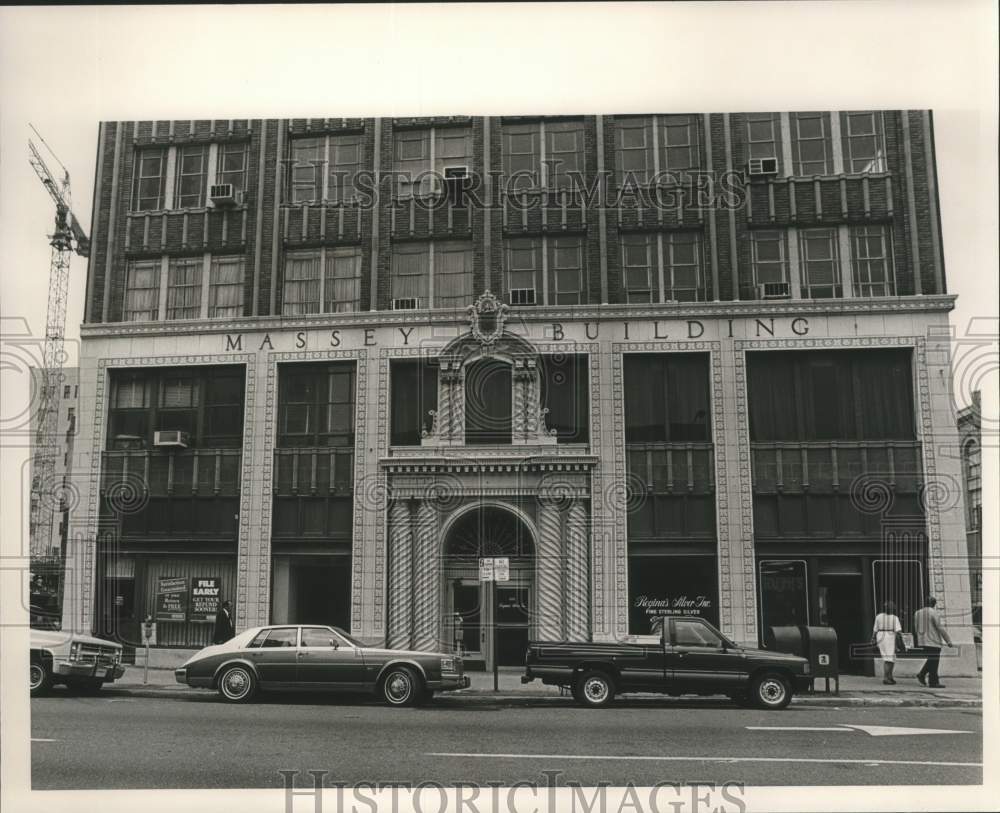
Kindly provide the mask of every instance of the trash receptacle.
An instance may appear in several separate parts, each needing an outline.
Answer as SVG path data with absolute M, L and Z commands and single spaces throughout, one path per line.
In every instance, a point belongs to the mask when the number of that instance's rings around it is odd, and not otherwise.
M 800 626 L 804 649 L 804 655 L 810 662 L 812 678 L 825 678 L 827 691 L 829 691 L 829 678 L 834 678 L 836 685 L 836 691 L 839 695 L 839 654 L 837 634 L 835 628 L 824 626 Z
M 801 628 L 797 626 L 774 626 L 768 628 L 764 642 L 765 648 L 779 652 L 787 653 L 805 657 L 804 643 Z

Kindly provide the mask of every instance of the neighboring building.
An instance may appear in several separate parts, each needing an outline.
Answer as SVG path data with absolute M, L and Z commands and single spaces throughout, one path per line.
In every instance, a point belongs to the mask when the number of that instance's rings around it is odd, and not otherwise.
M 40 523 L 38 531 L 32 527 L 30 535 L 30 552 L 32 557 L 61 557 L 68 530 L 68 514 L 75 501 L 76 487 L 73 477 L 73 463 L 75 439 L 77 435 L 77 415 L 79 391 L 79 370 L 75 368 L 62 368 L 61 379 L 55 393 L 57 443 L 51 482 L 42 484 L 38 493 L 32 495 L 32 499 L 41 499 L 41 509 L 51 511 L 51 522 Z M 31 410 L 31 437 L 35 439 L 39 428 L 38 421 L 41 416 L 38 410 Z M 32 382 L 41 379 L 41 371 L 32 367 Z M 35 467 L 35 458 L 31 457 L 33 475 Z
M 924 477 L 960 477 L 959 463 L 937 452 L 958 439 L 951 413 L 949 328 L 930 113 L 844 112 L 621 116 L 116 122 L 101 124 L 81 361 L 81 429 L 76 470 L 88 472 L 71 536 L 73 586 L 65 601 L 65 624 L 135 641 L 144 616 L 158 618 L 158 646 L 188 648 L 208 643 L 216 600 L 233 599 L 238 628 L 271 622 L 333 622 L 365 640 L 421 648 L 461 642 L 469 661 L 520 663 L 527 638 L 608 640 L 646 631 L 662 613 L 703 614 L 739 642 L 756 644 L 769 624 L 807 623 L 834 625 L 844 648 L 868 640 L 877 604 L 891 597 L 905 624 L 928 591 L 953 615 L 970 607 L 968 573 L 945 565 L 965 555 L 963 507 L 921 498 Z M 508 557 L 511 579 L 486 591 L 479 581 L 478 558 Z M 953 639 L 970 645 L 971 629 L 955 625 Z
M 966 512 L 966 529 L 969 575 L 973 613 L 981 613 L 982 601 L 982 484 L 981 393 L 977 390 L 972 393 L 972 403 L 958 411 L 957 417 L 963 476 L 963 483 Z

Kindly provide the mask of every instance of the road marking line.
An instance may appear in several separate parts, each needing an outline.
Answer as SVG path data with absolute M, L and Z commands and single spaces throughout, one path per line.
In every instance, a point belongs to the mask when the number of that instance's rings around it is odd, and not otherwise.
M 817 727 L 795 726 L 744 726 L 747 730 L 770 731 L 824 731 L 851 732 L 851 728 L 841 727 Z
M 920 728 L 845 724 L 848 728 L 859 730 L 876 737 L 881 736 L 927 735 L 936 734 L 952 734 L 975 733 L 977 732 L 966 730 L 951 730 Z
M 56 739 L 36 738 L 31 738 L 31 742 L 58 742 L 61 741 Z
M 905 765 L 951 767 L 983 767 L 983 762 L 962 762 L 864 759 L 843 759 L 835 757 L 819 758 L 753 757 L 697 756 L 663 756 L 641 755 L 632 756 L 612 755 L 527 754 L 517 753 L 491 753 L 429 752 L 424 756 L 457 758 L 512 759 L 610 760 L 643 761 L 694 762 L 725 762 L 730 763 L 749 762 L 801 763 L 884 765 L 895 766 Z

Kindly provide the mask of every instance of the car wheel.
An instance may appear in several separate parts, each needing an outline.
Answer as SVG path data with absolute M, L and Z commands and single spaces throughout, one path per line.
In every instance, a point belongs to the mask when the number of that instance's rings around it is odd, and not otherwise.
M 792 694 L 788 681 L 780 675 L 770 673 L 759 676 L 754 680 L 751 697 L 755 705 L 760 708 L 778 710 L 782 709 L 788 706 L 791 700 Z
M 40 660 L 32 660 L 29 667 L 29 682 L 30 696 L 35 697 L 40 696 L 48 692 L 52 685 L 52 676 L 49 668 L 44 661 Z
M 582 673 L 575 686 L 574 696 L 581 705 L 592 708 L 599 708 L 608 706 L 614 698 L 615 690 L 614 682 L 605 672 L 593 670 Z
M 238 665 L 228 668 L 218 679 L 218 690 L 220 694 L 226 701 L 235 703 L 248 702 L 254 695 L 256 691 L 256 679 L 250 668 L 242 665 Z
M 385 676 L 382 682 L 382 695 L 387 704 L 399 707 L 413 705 L 420 701 L 424 695 L 424 690 L 419 679 L 412 669 L 404 666 L 391 668 Z

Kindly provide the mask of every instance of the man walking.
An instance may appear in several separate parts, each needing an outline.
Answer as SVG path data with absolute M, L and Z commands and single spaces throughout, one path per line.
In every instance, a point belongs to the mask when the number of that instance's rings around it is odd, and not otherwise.
M 231 613 L 231 603 L 226 599 L 217 610 L 213 640 L 214 645 L 224 643 L 234 637 L 235 631 Z
M 936 609 L 936 599 L 932 596 L 927 598 L 925 606 L 916 612 L 914 618 L 914 627 L 918 643 L 928 654 L 927 660 L 917 675 L 918 681 L 923 685 L 928 685 L 934 688 L 945 688 L 939 681 L 939 663 L 941 648 L 946 645 L 950 647 L 953 645 Z

